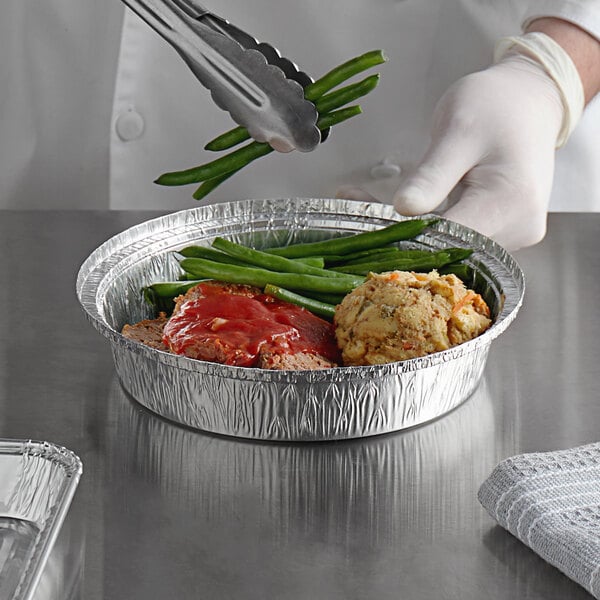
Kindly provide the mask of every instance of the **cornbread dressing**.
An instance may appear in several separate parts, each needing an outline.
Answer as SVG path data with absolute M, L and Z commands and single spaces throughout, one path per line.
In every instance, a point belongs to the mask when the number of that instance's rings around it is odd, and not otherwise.
M 466 288 L 463 282 L 453 274 L 441 275 L 436 271 L 425 273 L 393 271 L 379 274 L 370 273 L 366 282 L 347 295 L 336 308 L 334 319 L 336 338 L 345 366 L 374 365 L 420 357 L 458 345 L 481 335 L 491 325 L 490 310 L 481 296 L 475 292 Z

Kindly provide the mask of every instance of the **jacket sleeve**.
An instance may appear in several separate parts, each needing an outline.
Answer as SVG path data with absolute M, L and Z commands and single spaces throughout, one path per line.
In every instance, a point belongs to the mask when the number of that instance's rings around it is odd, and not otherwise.
M 599 40 L 600 40 L 600 0 L 529 0 L 527 8 L 524 17 L 523 28 L 525 29 L 534 19 L 542 17 L 556 17 L 572 23 L 578 26 Z

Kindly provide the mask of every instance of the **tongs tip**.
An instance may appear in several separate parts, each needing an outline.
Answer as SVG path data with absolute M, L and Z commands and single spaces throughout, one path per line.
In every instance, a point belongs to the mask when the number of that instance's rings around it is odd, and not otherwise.
M 255 38 L 204 9 L 194 0 L 125 0 L 123 1 L 170 43 L 182 57 L 202 84 L 209 89 L 216 105 L 227 111 L 238 124 L 244 126 L 255 140 L 268 143 L 277 151 L 288 152 L 294 149 L 305 152 L 315 149 L 326 135 L 322 135 L 317 125 L 318 114 L 315 105 L 304 97 L 303 83 L 299 80 L 300 72 L 292 62 L 281 56 L 275 48 L 265 43 L 258 43 Z

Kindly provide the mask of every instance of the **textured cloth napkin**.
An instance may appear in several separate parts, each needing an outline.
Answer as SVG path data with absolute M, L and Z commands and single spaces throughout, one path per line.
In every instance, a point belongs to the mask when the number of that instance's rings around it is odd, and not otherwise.
M 596 598 L 600 598 L 600 442 L 562 451 L 522 454 L 502 461 L 478 490 L 478 498 L 482 505 L 495 520 L 544 559 L 582 586 Z

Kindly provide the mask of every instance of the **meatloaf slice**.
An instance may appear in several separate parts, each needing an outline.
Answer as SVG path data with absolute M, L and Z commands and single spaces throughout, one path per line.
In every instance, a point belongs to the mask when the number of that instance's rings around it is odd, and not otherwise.
M 322 356 L 305 352 L 298 352 L 294 353 L 288 352 L 273 352 L 268 349 L 261 349 L 258 358 L 258 367 L 262 369 L 271 370 L 316 370 L 337 367 L 338 365 L 330 360 Z
M 154 319 L 147 319 L 132 325 L 127 324 L 123 327 L 122 332 L 123 336 L 132 340 L 146 345 L 159 350 L 168 351 L 167 347 L 163 342 L 163 332 L 164 326 L 168 320 L 166 313 L 160 313 L 158 317 Z
M 297 350 L 284 343 L 270 342 L 259 346 L 255 367 L 271 370 L 312 370 L 336 367 L 338 363 L 317 353 Z M 241 284 L 233 284 L 211 281 L 197 285 L 175 299 L 175 306 L 172 316 L 176 317 L 182 313 L 188 303 L 197 301 L 212 295 L 230 294 L 252 298 L 265 297 L 261 289 Z M 124 336 L 157 349 L 174 353 L 174 349 L 170 347 L 164 329 L 170 319 L 162 312 L 158 318 L 141 321 L 133 325 L 125 325 L 122 331 Z M 236 355 L 238 351 L 215 336 L 214 338 L 206 337 L 199 339 L 191 344 L 184 353 L 191 358 L 226 364 L 236 364 Z M 222 319 L 219 315 L 215 315 L 215 328 L 219 327 L 226 319 Z

